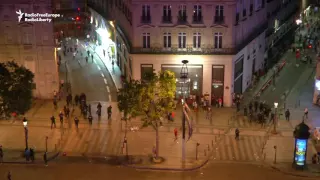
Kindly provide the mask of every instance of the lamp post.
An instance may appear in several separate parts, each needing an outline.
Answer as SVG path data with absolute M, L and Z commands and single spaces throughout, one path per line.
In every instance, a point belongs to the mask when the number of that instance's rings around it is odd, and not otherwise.
M 185 84 L 188 77 L 188 70 L 187 63 L 188 65 L 188 60 L 182 60 L 183 65 L 182 66 L 180 74 L 180 79 L 183 80 L 183 85 L 181 87 L 181 92 L 183 93 L 182 98 L 182 130 L 182 162 L 186 161 L 185 160 L 185 133 L 186 129 L 185 128 L 185 124 L 186 118 L 184 112 L 185 95 L 184 90 L 183 88 Z
M 23 124 L 25 132 L 25 144 L 27 150 L 28 148 L 28 131 L 27 124 L 27 120 L 25 117 L 23 120 Z
M 48 152 L 48 136 L 46 136 L 45 140 L 45 144 L 46 152 Z
M 274 102 L 275 114 L 274 120 L 273 124 L 274 122 L 273 133 L 276 134 L 277 134 L 276 125 L 277 127 L 277 118 L 278 120 L 277 114 L 278 102 Z

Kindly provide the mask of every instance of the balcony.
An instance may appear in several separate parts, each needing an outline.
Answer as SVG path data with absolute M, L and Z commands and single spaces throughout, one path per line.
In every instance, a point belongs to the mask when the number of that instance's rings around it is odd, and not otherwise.
M 177 23 L 180 24 L 187 24 L 188 23 L 187 20 L 187 16 L 178 16 L 178 18 Z
M 203 23 L 203 17 L 201 16 L 193 16 L 192 19 L 192 23 L 195 24 L 199 24 Z
M 172 16 L 162 16 L 162 23 L 166 24 L 167 23 L 172 23 Z
M 224 18 L 226 17 L 222 16 L 215 16 L 214 19 L 214 24 L 225 24 L 225 19 Z
M 151 16 L 141 16 L 141 23 L 144 24 L 150 24 L 151 22 Z
M 218 49 L 213 47 L 214 46 L 208 46 L 204 48 L 199 48 L 195 49 L 192 45 L 187 45 L 187 47 L 183 49 L 179 49 L 177 44 L 172 44 L 172 46 L 171 48 L 167 48 L 159 47 L 153 47 L 151 44 L 151 48 L 146 49 L 146 48 L 139 47 L 135 47 L 131 49 L 133 51 L 130 53 L 135 54 L 166 54 L 185 55 L 231 55 L 236 53 L 236 50 L 233 48 L 222 48 Z

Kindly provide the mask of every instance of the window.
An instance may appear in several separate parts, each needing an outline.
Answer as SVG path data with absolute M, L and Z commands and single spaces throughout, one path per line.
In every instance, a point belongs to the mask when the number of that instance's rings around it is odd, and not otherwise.
M 164 48 L 171 48 L 171 33 L 164 33 L 163 39 L 164 37 L 164 43 L 163 41 Z
M 255 0 L 255 11 L 259 11 L 261 8 L 261 0 Z
M 150 6 L 148 5 L 143 5 L 142 8 L 142 13 L 141 22 L 146 23 L 150 23 L 151 19 L 150 12 Z
M 145 80 L 149 78 L 147 77 L 150 77 L 150 74 L 153 73 L 153 65 L 151 64 L 141 64 L 141 79 Z
M 179 22 L 183 22 L 184 24 L 187 20 L 187 18 L 186 5 L 180 5 L 179 7 L 178 20 Z
M 249 15 L 250 16 L 251 16 L 253 12 L 253 1 L 251 0 L 250 5 L 249 12 L 250 10 Z
M 223 23 L 224 21 L 224 6 L 220 5 L 217 5 L 215 8 L 215 23 Z
M 181 48 L 186 48 L 186 33 L 179 33 L 178 36 L 178 47 Z
M 22 44 L 32 44 L 32 35 L 31 31 L 32 32 L 31 28 L 22 28 L 22 35 L 23 33 L 22 40 Z
M 214 33 L 214 48 L 222 48 L 222 33 L 220 32 L 216 33 Z
M 194 33 L 193 36 L 193 48 L 201 48 L 201 33 Z
M 246 9 L 243 9 L 243 18 L 247 17 L 246 16 Z
M 143 33 L 143 48 L 150 48 L 150 33 Z
M 202 9 L 201 5 L 194 5 L 193 16 L 193 22 L 197 23 L 202 22 Z
M 172 22 L 171 13 L 171 5 L 164 5 L 163 8 L 163 22 L 171 23 Z

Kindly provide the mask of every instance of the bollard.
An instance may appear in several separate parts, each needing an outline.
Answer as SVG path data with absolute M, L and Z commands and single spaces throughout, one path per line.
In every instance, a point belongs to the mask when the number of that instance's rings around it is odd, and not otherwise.
M 206 156 L 206 150 L 204 150 L 204 156 Z
M 210 147 L 209 144 L 207 145 L 208 151 L 210 151 Z

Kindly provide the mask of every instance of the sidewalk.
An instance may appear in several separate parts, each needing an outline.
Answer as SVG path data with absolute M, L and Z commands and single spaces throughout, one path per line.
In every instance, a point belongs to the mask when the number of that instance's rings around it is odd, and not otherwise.
M 45 151 L 35 151 L 35 158 L 34 162 L 29 161 L 28 162 L 24 156 L 24 152 L 23 151 L 19 151 L 9 150 L 4 149 L 4 153 L 3 162 L 0 162 L 1 165 L 1 163 L 8 164 L 44 164 L 43 156 L 44 156 Z M 47 152 L 47 157 L 48 161 L 51 161 L 55 159 L 59 156 L 59 151 L 55 151 L 51 152 Z
M 320 177 L 320 165 L 309 164 L 306 169 L 302 171 L 303 170 L 297 170 L 293 168 L 292 167 L 292 163 L 278 163 L 276 164 L 272 164 L 271 166 L 273 169 L 283 173 L 286 174 L 299 177 L 301 178 L 306 177 Z

